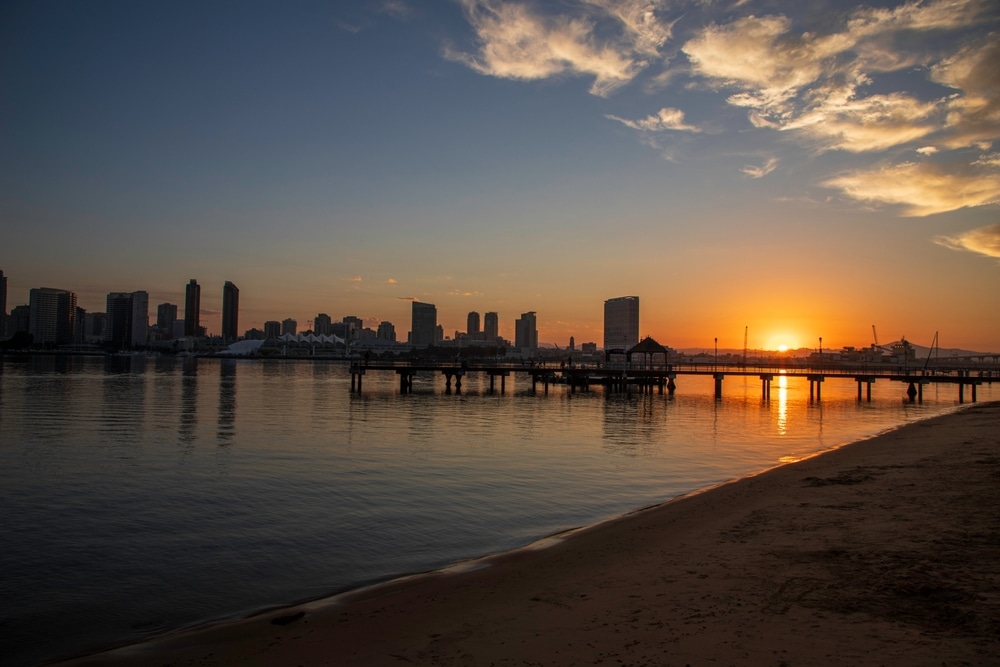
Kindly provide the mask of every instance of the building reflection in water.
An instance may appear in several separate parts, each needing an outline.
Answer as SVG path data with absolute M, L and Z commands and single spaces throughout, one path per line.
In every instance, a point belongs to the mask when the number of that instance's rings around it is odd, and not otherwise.
M 236 405 L 237 361 L 232 359 L 223 359 L 220 363 L 219 396 L 217 428 L 217 437 L 219 446 L 225 446 L 230 445 L 235 435 Z
M 178 422 L 178 434 L 180 443 L 190 448 L 196 440 L 197 417 L 198 381 L 198 361 L 195 357 L 184 358 L 181 382 L 181 401 L 180 414 Z

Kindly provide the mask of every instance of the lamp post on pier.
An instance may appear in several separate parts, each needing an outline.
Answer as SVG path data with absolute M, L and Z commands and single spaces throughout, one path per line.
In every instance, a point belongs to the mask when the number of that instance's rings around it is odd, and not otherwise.
M 822 338 L 820 335 L 819 340 L 819 363 L 822 368 Z
M 717 336 L 714 340 L 715 344 L 715 351 L 714 364 L 713 371 L 717 371 L 718 359 L 718 339 Z

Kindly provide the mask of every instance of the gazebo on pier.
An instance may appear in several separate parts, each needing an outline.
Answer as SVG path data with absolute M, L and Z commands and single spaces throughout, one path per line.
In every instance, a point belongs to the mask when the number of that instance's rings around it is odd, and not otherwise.
M 658 367 L 666 367 L 669 361 L 670 351 L 651 337 L 647 336 L 641 341 L 626 352 L 626 360 L 631 367 L 634 355 L 639 357 L 639 368 L 650 369 Z

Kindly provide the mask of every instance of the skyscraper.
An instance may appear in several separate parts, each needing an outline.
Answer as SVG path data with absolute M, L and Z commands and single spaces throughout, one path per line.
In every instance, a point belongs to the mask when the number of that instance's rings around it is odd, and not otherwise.
M 361 339 L 363 327 L 363 321 L 359 318 L 355 316 L 345 316 L 342 320 L 344 335 L 344 339 L 349 341 Z
M 292 318 L 287 318 L 281 322 L 281 335 L 286 335 L 297 336 L 297 321 Z
M 76 326 L 77 295 L 72 292 L 49 288 L 32 288 L 29 294 L 29 332 L 34 338 L 35 344 L 68 344 L 73 342 Z
M 480 333 L 480 317 L 479 312 L 473 311 L 468 313 L 467 320 L 467 330 L 466 332 L 467 336 L 472 337 Z
M 437 320 L 436 306 L 432 304 L 412 301 L 411 332 L 410 343 L 414 346 L 425 347 L 433 344 L 436 338 Z
M 172 337 L 174 323 L 177 318 L 177 305 L 169 303 L 163 303 L 158 306 L 157 311 L 157 327 L 166 337 Z
M 184 327 L 185 336 L 198 336 L 200 325 L 200 287 L 195 279 L 191 279 L 186 287 L 185 296 Z
M 239 290 L 231 281 L 225 281 L 223 289 L 222 326 L 222 337 L 224 341 L 235 341 L 239 338 L 238 327 Z
M 116 351 L 132 347 L 133 315 L 133 301 L 131 293 L 113 292 L 106 295 L 106 319 L 104 333 L 104 338 Z
M 0 338 L 4 337 L 7 314 L 7 279 L 1 269 L 0 271 Z
M 625 296 L 606 300 L 604 306 L 604 350 L 617 349 L 627 350 L 639 343 L 639 296 Z
M 394 326 L 391 322 L 383 321 L 379 323 L 376 336 L 378 339 L 392 342 L 396 342 L 396 334 Z
M 132 309 L 131 340 L 132 346 L 145 346 L 147 342 L 149 325 L 148 310 L 148 292 L 144 291 L 136 291 L 131 293 L 132 299 Z
M 498 313 L 494 312 L 486 312 L 484 318 L 484 337 L 489 342 L 494 342 L 499 336 L 499 322 Z
M 515 322 L 515 347 L 535 353 L 538 347 L 536 314 L 533 310 L 522 314 L 520 318 Z
M 332 319 L 327 313 L 319 313 L 314 319 L 314 323 L 313 332 L 317 335 L 324 335 L 328 336 L 332 334 Z
M 271 320 L 273 321 L 265 321 L 264 326 L 264 335 L 266 339 L 275 339 L 281 337 L 281 323 Z

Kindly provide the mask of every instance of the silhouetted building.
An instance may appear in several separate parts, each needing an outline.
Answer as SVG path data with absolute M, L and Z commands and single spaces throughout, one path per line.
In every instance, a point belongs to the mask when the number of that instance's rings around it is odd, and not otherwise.
M 106 327 L 106 313 L 102 312 L 86 313 L 84 323 L 84 340 L 90 342 L 99 342 L 104 340 L 104 334 Z
M 378 326 L 376 338 L 378 339 L 392 342 L 396 342 L 396 334 L 394 326 L 391 322 L 383 321 Z
M 77 295 L 73 292 L 49 288 L 32 288 L 29 294 L 29 332 L 33 337 L 35 344 L 52 344 L 59 345 L 73 343 L 77 327 L 76 322 Z
M 106 324 L 104 332 L 104 339 L 116 349 L 125 349 L 132 346 L 131 336 L 132 332 L 133 302 L 131 293 L 113 292 L 106 295 Z
M 13 308 L 9 314 L 7 324 L 7 332 L 8 338 L 18 333 L 28 333 L 30 328 L 30 305 L 20 305 Z
M 410 342 L 413 346 L 425 347 L 435 343 L 437 334 L 437 318 L 436 305 L 414 301 L 412 305 L 411 333 Z
M 148 339 L 149 320 L 148 315 L 148 292 L 139 290 L 132 293 L 132 301 L 133 309 L 132 320 L 131 341 L 133 346 L 146 346 Z
M 200 287 L 195 279 L 191 279 L 186 287 L 185 296 L 184 325 L 184 330 L 185 336 L 197 336 L 199 331 L 200 323 Z
M 332 319 L 327 313 L 319 313 L 314 319 L 314 325 L 313 330 L 316 335 L 332 335 Z
M 6 328 L 7 310 L 7 279 L 1 269 L 0 272 L 0 337 L 4 336 Z
M 604 304 L 604 350 L 619 349 L 628 350 L 638 344 L 639 338 L 639 296 L 625 296 L 606 300 Z
M 221 330 L 222 328 L 222 337 L 224 341 L 235 341 L 239 338 L 238 329 L 239 291 L 236 285 L 229 281 L 225 281 L 223 289 L 222 316 Z
M 361 338 L 363 328 L 363 321 L 359 318 L 355 316 L 345 316 L 342 320 L 344 327 L 344 333 L 343 338 L 346 340 L 357 340 Z
M 264 334 L 266 339 L 273 339 L 281 337 L 281 324 L 277 321 L 265 321 L 264 326 Z
M 534 353 L 537 351 L 538 343 L 536 313 L 533 311 L 522 314 L 520 318 L 515 322 L 515 347 Z
M 256 328 L 252 328 L 247 330 L 244 334 L 244 340 L 263 340 L 267 338 L 264 331 L 260 329 Z
M 289 334 L 293 336 L 297 334 L 297 321 L 291 318 L 287 318 L 281 322 L 281 335 Z
M 478 312 L 474 311 L 468 313 L 467 320 L 467 326 L 466 335 L 472 337 L 480 333 L 480 316 Z
M 494 342 L 499 336 L 499 320 L 498 313 L 494 312 L 486 312 L 484 318 L 484 326 L 483 331 L 486 342 Z
M 177 305 L 169 303 L 163 303 L 157 306 L 157 328 L 168 338 L 173 337 L 174 323 L 177 319 Z

